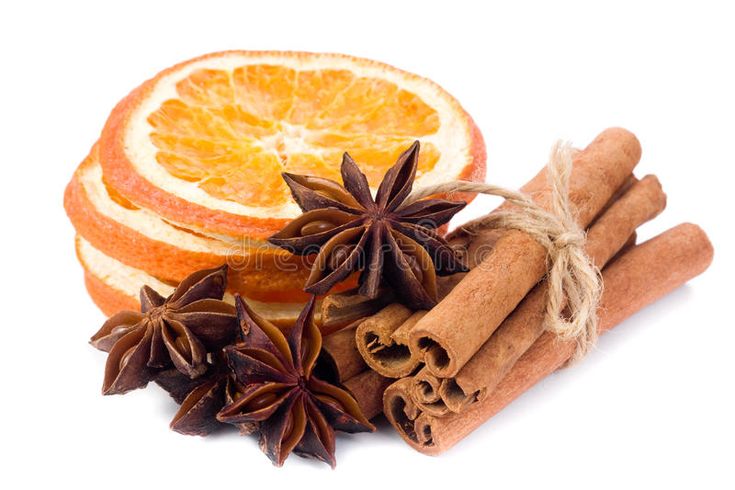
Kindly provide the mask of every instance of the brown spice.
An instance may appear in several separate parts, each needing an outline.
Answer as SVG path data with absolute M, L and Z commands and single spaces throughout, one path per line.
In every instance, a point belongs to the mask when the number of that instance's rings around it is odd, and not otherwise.
M 422 412 L 438 417 L 445 416 L 450 412 L 446 404 L 439 395 L 439 390 L 443 380 L 435 376 L 428 368 L 424 367 L 417 374 L 412 377 L 407 378 L 411 381 L 408 387 L 412 400 Z
M 331 334 L 324 337 L 322 348 L 318 362 L 320 370 L 327 370 L 329 379 L 342 383 L 360 373 L 364 371 L 367 367 L 363 359 L 357 349 L 355 342 L 355 332 L 356 326 L 352 326 Z
M 388 306 L 373 316 L 366 319 L 359 324 L 356 330 L 356 342 L 359 352 L 370 368 L 387 377 L 397 378 L 411 374 L 417 367 L 420 361 L 417 355 L 411 352 L 408 347 L 408 332 L 425 313 L 425 311 L 414 312 L 402 305 L 396 303 Z
M 372 370 L 368 369 L 354 376 L 343 383 L 344 387 L 350 392 L 357 402 L 366 418 L 371 419 L 383 412 L 383 394 L 386 388 L 395 380 L 384 377 Z
M 479 349 L 502 322 L 546 272 L 546 250 L 528 234 L 515 230 L 503 231 L 490 255 L 468 274 L 442 301 L 420 320 L 411 333 L 410 340 L 414 347 L 424 352 L 426 364 L 435 375 L 442 377 L 455 376 Z M 570 199 L 576 210 L 578 225 L 586 227 L 627 179 L 640 158 L 640 144 L 633 134 L 623 129 L 614 128 L 604 131 L 585 149 L 575 156 L 569 192 Z M 530 194 L 535 201 L 545 207 L 549 207 L 550 191 L 548 184 Z M 537 179 L 545 179 L 545 171 L 533 181 L 535 187 Z
M 439 394 L 451 411 L 459 412 L 469 403 L 483 399 L 502 380 L 518 359 L 536 340 L 543 333 L 547 291 L 547 285 L 542 281 L 529 294 L 503 322 L 488 340 L 455 377 L 442 381 Z M 657 178 L 649 175 L 633 185 L 597 219 L 588 232 L 585 251 L 595 265 L 601 268 L 626 245 L 637 227 L 658 215 L 665 207 L 666 197 Z
M 426 314 L 426 310 L 419 310 L 407 317 L 410 310 L 402 305 L 394 303 L 359 322 L 356 334 L 356 340 L 359 352 L 369 367 L 384 376 L 392 378 L 397 378 L 409 375 L 418 369 L 423 363 L 422 357 L 419 352 L 410 349 L 409 338 L 410 332 L 418 321 Z M 438 283 L 439 298 L 442 299 L 464 277 L 465 273 L 457 273 L 452 275 L 438 278 Z
M 377 297 L 372 299 L 359 294 L 357 290 L 353 290 L 326 295 L 321 302 L 321 320 L 320 327 L 322 334 L 326 336 L 350 325 L 359 320 L 375 314 L 395 299 L 390 289 L 380 290 Z
M 238 295 L 236 301 L 237 313 L 242 329 L 242 342 L 225 348 L 228 363 L 236 379 L 242 387 L 242 392 L 218 413 L 217 420 L 233 424 L 257 424 L 261 448 L 275 465 L 281 466 L 291 452 L 321 460 L 335 466 L 335 429 L 348 432 L 371 431 L 375 429 L 364 416 L 354 398 L 344 390 L 318 378 L 313 371 L 322 343 L 321 333 L 313 321 L 314 297 L 308 302 L 296 323 L 285 334 L 276 326 L 255 314 Z
M 145 386 L 160 373 L 172 367 L 192 379 L 202 376 L 207 370 L 207 353 L 216 352 L 235 339 L 237 328 L 235 311 L 232 306 L 222 301 L 226 286 L 227 266 L 198 271 L 183 280 L 169 297 L 163 297 L 148 286 L 142 286 L 140 296 L 141 312 L 122 311 L 109 318 L 91 340 L 92 345 L 109 353 L 105 368 L 103 394 L 119 394 Z
M 366 178 L 346 152 L 340 169 L 344 187 L 333 181 L 315 177 L 283 174 L 295 200 L 305 212 L 287 225 L 284 229 L 269 238 L 270 242 L 300 255 L 317 253 L 304 290 L 313 294 L 325 294 L 334 286 L 355 272 L 360 271 L 360 294 L 370 298 L 378 297 L 380 290 L 387 283 L 402 302 L 414 308 L 429 308 L 436 304 L 437 294 L 436 276 L 449 274 L 466 269 L 454 252 L 435 229 L 448 222 L 467 203 L 428 198 L 411 203 L 405 202 L 412 189 L 418 165 L 419 143 L 415 143 L 401 154 L 396 164 L 388 170 L 373 199 Z
M 410 378 L 401 379 L 389 387 L 384 394 L 384 411 L 390 422 L 410 446 L 425 454 L 438 454 L 450 448 L 540 380 L 560 367 L 570 358 L 575 348 L 574 342 L 560 342 L 553 334 L 546 331 L 518 361 L 489 397 L 469 407 L 465 412 L 441 417 L 434 417 L 420 411 L 410 398 Z M 622 254 L 603 271 L 605 289 L 599 309 L 601 334 L 610 329 L 634 313 L 665 295 L 701 273 L 710 265 L 713 255 L 712 245 L 704 232 L 696 225 L 682 224 Z

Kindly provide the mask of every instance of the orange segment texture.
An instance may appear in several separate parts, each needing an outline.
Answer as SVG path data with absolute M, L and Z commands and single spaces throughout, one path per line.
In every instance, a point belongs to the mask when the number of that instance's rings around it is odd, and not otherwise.
M 201 237 L 212 243 L 211 251 L 198 251 L 187 249 L 185 243 L 168 242 L 154 239 L 144 234 L 142 229 L 135 229 L 110 217 L 96 207 L 82 181 L 83 175 L 97 164 L 97 150 L 96 146 L 79 167 L 65 190 L 64 205 L 67 213 L 78 234 L 100 251 L 124 264 L 144 271 L 162 281 L 176 284 L 190 274 L 198 270 L 217 267 L 225 263 L 231 265 L 228 274 L 228 290 L 256 300 L 278 302 L 291 302 L 306 301 L 310 296 L 302 291 L 309 272 L 308 265 L 302 258 L 273 247 L 264 246 L 251 248 L 220 243 L 210 237 Z M 112 188 L 101 183 L 106 192 L 107 206 L 141 212 L 138 208 L 115 192 Z M 352 287 L 355 281 L 349 281 L 342 289 Z M 173 226 L 162 221 L 159 226 L 163 228 Z M 189 230 L 177 228 L 184 233 L 197 235 Z
M 335 54 L 263 51 L 229 51 L 205 55 L 168 68 L 132 91 L 112 111 L 100 138 L 100 160 L 106 181 L 122 197 L 170 222 L 209 236 L 244 237 L 263 240 L 279 230 L 300 213 L 281 177 L 282 172 L 316 175 L 340 181 L 339 168 L 344 151 L 349 152 L 365 172 L 374 190 L 399 154 L 417 139 L 423 144 L 418 169 L 417 186 L 457 179 L 484 181 L 486 156 L 484 142 L 474 121 L 451 95 L 429 80 L 376 61 Z M 456 197 L 471 201 L 472 195 Z
M 147 118 L 153 128 L 150 137 L 157 149 L 156 161 L 175 177 L 192 182 L 214 197 L 252 206 L 278 206 L 289 200 L 289 193 L 280 176 L 282 171 L 318 175 L 338 180 L 341 155 L 346 151 L 362 165 L 372 186 L 377 186 L 385 171 L 413 141 L 436 132 L 440 124 L 437 112 L 416 95 L 387 80 L 359 76 L 347 70 L 297 70 L 282 66 L 255 64 L 229 69 L 197 69 L 176 83 L 177 99 L 168 99 Z M 419 171 L 428 172 L 439 160 L 439 150 L 430 143 L 422 148 Z

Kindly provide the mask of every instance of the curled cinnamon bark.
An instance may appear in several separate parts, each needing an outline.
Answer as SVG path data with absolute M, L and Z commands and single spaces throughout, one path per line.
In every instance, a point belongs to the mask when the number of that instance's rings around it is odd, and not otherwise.
M 560 342 L 553 334 L 545 332 L 515 364 L 508 374 L 490 395 L 459 414 L 453 413 L 443 417 L 434 417 L 421 411 L 411 399 L 409 378 L 402 379 L 391 385 L 384 394 L 384 411 L 389 421 L 410 446 L 425 454 L 438 454 L 450 448 L 540 380 L 563 365 L 574 352 L 574 342 Z M 665 295 L 701 273 L 711 264 L 713 253 L 712 245 L 706 235 L 698 226 L 686 223 L 678 226 L 622 254 L 603 271 L 605 289 L 599 309 L 600 333 L 607 331 L 634 313 Z
M 371 298 L 358 294 L 357 289 L 328 295 L 321 301 L 321 320 L 320 329 L 325 336 L 331 334 L 349 326 L 356 322 L 376 313 L 394 300 L 391 289 L 381 290 L 377 298 Z
M 548 286 L 543 282 L 536 286 L 509 316 L 503 322 L 488 340 L 456 376 L 442 381 L 438 394 L 450 410 L 458 412 L 470 403 L 482 399 L 496 387 L 523 353 L 529 348 L 544 331 L 544 319 Z M 666 197 L 657 178 L 650 174 L 634 184 L 598 218 L 588 232 L 585 251 L 595 265 L 601 268 L 627 244 L 638 226 L 652 219 L 662 212 L 666 204 Z
M 439 401 L 438 389 L 442 380 L 436 377 L 424 366 L 413 378 L 412 392 L 414 400 L 420 403 L 427 404 L 433 403 Z
M 546 272 L 546 250 L 528 234 L 515 230 L 503 231 L 489 255 L 476 267 L 435 307 L 417 323 L 410 335 L 411 346 L 424 352 L 425 363 L 436 376 L 443 377 L 455 376 L 480 348 L 500 324 L 543 276 Z M 586 148 L 575 156 L 569 191 L 570 199 L 576 211 L 578 224 L 583 228 L 587 226 L 628 178 L 640 158 L 641 150 L 639 142 L 633 134 L 623 129 L 613 128 L 603 132 Z M 522 189 L 542 206 L 549 208 L 550 189 L 545 182 L 545 170 Z
M 662 210 L 665 204 L 665 197 L 655 176 L 647 176 L 640 182 L 631 174 L 605 207 L 592 226 L 597 229 L 589 233 L 590 240 L 598 243 L 589 243 L 594 255 L 607 255 L 635 244 L 635 227 L 652 218 Z M 411 351 L 407 343 L 408 333 L 425 312 L 418 312 L 405 320 L 408 310 L 400 305 L 389 307 L 364 321 L 357 329 L 356 341 L 361 354 L 370 367 L 389 377 L 405 377 L 421 365 L 419 352 Z M 483 363 L 473 363 L 488 347 L 500 331 L 493 335 L 468 365 L 459 373 L 460 385 L 456 384 L 453 379 L 443 380 L 434 376 L 428 369 L 422 369 L 414 376 L 411 391 L 413 400 L 425 412 L 438 416 L 448 413 L 448 408 L 457 411 L 478 397 L 479 389 L 463 391 L 465 377 L 470 377 L 473 383 L 483 384 L 480 378 L 484 375 L 491 377 L 494 370 L 492 362 L 506 361 L 508 368 L 530 345 L 526 338 L 534 340 L 539 335 L 515 338 L 516 333 L 509 329 L 507 338 L 515 345 L 508 346 L 502 341 L 495 343 L 513 351 L 516 355 L 501 349 L 497 357 L 493 357 L 486 369 Z M 468 240 L 469 236 L 462 234 L 452 244 L 466 251 L 472 243 L 492 246 L 492 241 L 485 240 L 486 236 L 473 236 L 473 243 Z M 458 283 L 460 274 L 443 278 L 448 284 L 447 293 Z M 538 331 L 537 324 L 523 325 L 526 320 L 515 324 Z M 479 365 L 479 374 L 467 369 L 471 365 Z M 620 243 L 629 235 L 628 241 L 624 244 Z M 606 249 L 607 253 L 598 249 Z
M 323 339 L 322 350 L 317 361 L 315 371 L 319 377 L 332 383 L 344 386 L 354 397 L 366 418 L 370 419 L 382 412 L 382 399 L 385 388 L 393 381 L 384 377 L 367 367 L 358 352 L 355 343 L 355 327 L 353 326 L 329 335 Z
M 343 383 L 347 380 L 364 371 L 367 367 L 357 349 L 355 342 L 355 325 L 338 331 L 324 337 L 321 352 L 318 359 L 317 368 L 322 377 L 333 382 Z
M 396 303 L 388 306 L 376 314 L 363 321 L 357 327 L 355 340 L 360 354 L 370 368 L 387 377 L 396 378 L 406 376 L 415 371 L 421 361 L 418 353 L 409 349 L 408 342 L 408 335 L 413 326 L 426 314 L 425 310 L 415 312 L 400 304 Z
M 412 377 L 406 378 L 411 380 L 409 387 L 410 393 L 413 401 L 421 411 L 430 415 L 440 417 L 445 415 L 450 412 L 445 402 L 441 398 L 439 394 L 440 387 L 443 380 L 432 374 L 428 368 L 424 367 Z
M 383 395 L 386 388 L 395 380 L 384 377 L 374 371 L 368 369 L 354 376 L 343 383 L 344 387 L 350 392 L 357 402 L 366 418 L 371 419 L 383 412 Z

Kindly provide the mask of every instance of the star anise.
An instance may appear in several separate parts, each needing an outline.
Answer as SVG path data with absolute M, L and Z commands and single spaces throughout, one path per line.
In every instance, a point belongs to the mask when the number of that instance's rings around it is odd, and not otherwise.
M 436 274 L 445 275 L 466 270 L 457 254 L 435 230 L 447 222 L 467 203 L 436 199 L 424 199 L 408 204 L 404 203 L 411 192 L 417 169 L 419 146 L 418 140 L 399 157 L 397 162 L 386 174 L 373 199 L 365 176 L 348 154 L 344 154 L 341 169 L 344 186 L 328 179 L 310 176 L 283 174 L 294 198 L 304 212 L 278 233 L 269 238 L 269 242 L 300 255 L 317 253 L 304 290 L 313 294 L 325 294 L 336 284 L 344 280 L 353 272 L 360 271 L 360 294 L 372 298 L 376 298 L 383 279 L 394 289 L 402 302 L 416 309 L 429 309 L 437 302 Z
M 222 301 L 225 290 L 227 266 L 214 269 L 199 271 L 184 279 L 169 297 L 165 298 L 149 287 L 143 286 L 140 293 L 141 312 L 123 311 L 109 318 L 91 340 L 93 346 L 110 353 L 106 363 L 102 394 L 119 394 L 145 386 L 161 371 L 173 367 L 193 380 L 207 371 L 207 353 L 217 351 L 234 340 L 237 330 L 237 321 L 234 307 Z
M 321 460 L 334 466 L 335 429 L 347 432 L 371 431 L 375 429 L 364 416 L 354 398 L 344 390 L 319 379 L 312 372 L 321 347 L 321 333 L 313 321 L 314 297 L 306 305 L 295 324 L 285 334 L 276 326 L 255 314 L 241 298 L 236 297 L 237 311 L 243 333 L 242 342 L 224 349 L 235 378 L 244 386 L 239 397 L 225 407 L 218 415 L 219 420 L 230 423 L 257 423 L 261 448 L 275 465 L 281 466 L 291 452 Z
M 233 376 L 222 352 L 212 355 L 212 361 L 205 375 L 198 378 L 192 379 L 174 368 L 162 372 L 155 377 L 155 382 L 165 390 L 181 406 L 170 423 L 171 429 L 182 434 L 204 436 L 228 424 L 219 421 L 216 417 L 217 413 L 225 406 L 234 402 L 240 395 L 243 389 Z M 242 435 L 253 433 L 257 424 L 241 424 L 238 426 Z

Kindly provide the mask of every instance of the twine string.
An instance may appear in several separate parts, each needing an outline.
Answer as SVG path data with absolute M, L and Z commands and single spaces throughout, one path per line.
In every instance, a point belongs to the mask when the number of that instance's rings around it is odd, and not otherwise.
M 489 184 L 464 181 L 455 181 L 428 186 L 414 191 L 407 200 L 407 204 L 435 194 L 476 193 L 498 196 L 513 204 L 514 208 L 493 212 L 462 230 L 471 234 L 481 229 L 516 229 L 527 233 L 547 250 L 548 273 L 546 277 L 548 288 L 544 327 L 562 339 L 576 342 L 576 346 L 571 363 L 583 358 L 596 343 L 598 334 L 597 310 L 603 287 L 600 272 L 585 253 L 586 233 L 577 225 L 569 197 L 569 184 L 572 168 L 573 148 L 567 143 L 557 142 L 552 149 L 547 169 L 547 174 L 551 191 L 550 210 L 543 208 L 524 193 Z

